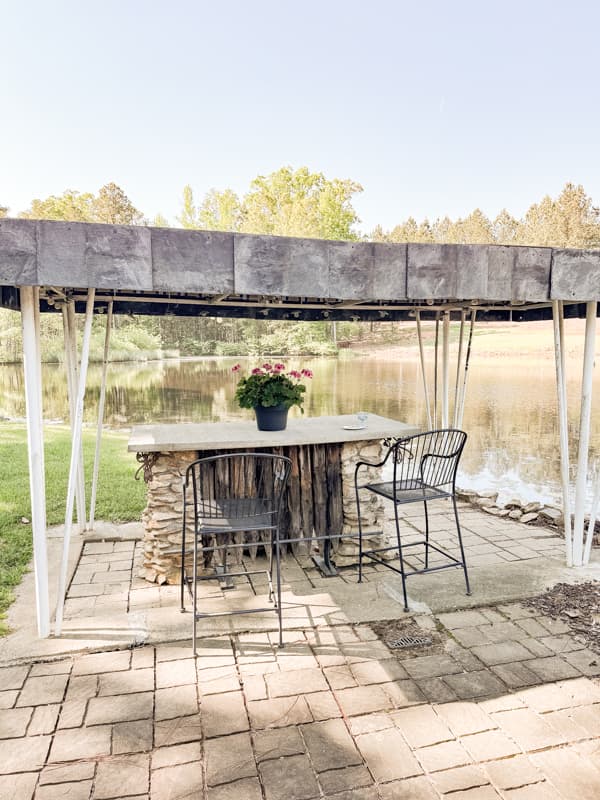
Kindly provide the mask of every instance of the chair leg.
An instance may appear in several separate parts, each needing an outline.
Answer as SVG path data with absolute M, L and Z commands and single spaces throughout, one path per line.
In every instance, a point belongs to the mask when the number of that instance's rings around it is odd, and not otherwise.
M 184 591 L 186 578 L 185 567 L 185 548 L 186 534 L 185 501 L 185 488 L 184 491 L 184 509 L 182 535 L 181 561 L 180 580 L 180 612 L 185 613 L 184 596 Z
M 362 562 L 363 558 L 362 535 L 362 531 L 361 514 L 360 507 L 359 490 L 357 486 L 355 480 L 355 488 L 357 511 L 358 524 L 359 542 L 359 560 L 358 583 L 362 583 Z
M 453 505 L 456 524 L 463 568 L 467 592 L 466 590 L 467 597 L 471 595 L 471 593 L 467 568 L 463 544 L 461 531 L 455 497 L 453 495 L 452 498 Z
M 268 550 L 269 554 L 268 575 L 269 573 L 269 590 L 268 601 L 275 604 L 275 598 L 273 589 L 274 573 L 274 563 L 275 541 L 272 535 L 270 546 Z M 265 554 L 267 550 L 265 547 Z
M 400 530 L 400 524 L 398 514 L 398 506 L 395 502 L 394 507 L 396 531 L 401 578 L 402 580 L 402 585 L 404 604 L 404 611 L 407 612 L 409 611 L 406 587 L 406 576 L 403 558 L 401 541 Z
M 283 649 L 282 618 L 281 586 L 281 557 L 279 541 L 278 537 L 276 537 L 275 548 L 276 574 L 277 609 L 279 636 L 279 647 Z
M 425 518 L 425 569 L 428 569 L 429 561 L 429 525 L 428 510 L 427 501 L 423 499 Z
M 195 534 L 194 541 L 193 564 L 193 589 L 192 593 L 193 599 L 193 623 L 192 642 L 193 654 L 196 658 L 197 621 L 197 587 L 198 579 L 197 581 L 198 573 L 198 538 Z

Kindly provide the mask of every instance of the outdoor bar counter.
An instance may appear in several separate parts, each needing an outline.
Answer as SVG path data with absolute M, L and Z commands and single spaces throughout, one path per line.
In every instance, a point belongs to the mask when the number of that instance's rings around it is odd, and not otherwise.
M 182 511 L 182 477 L 188 464 L 200 457 L 240 451 L 262 451 L 288 456 L 292 462 L 292 470 L 284 501 L 282 538 L 301 539 L 299 552 L 310 553 L 324 540 L 310 540 L 328 536 L 336 552 L 336 564 L 354 560 L 355 542 L 351 540 L 344 542 L 343 535 L 356 533 L 357 523 L 354 487 L 354 468 L 358 460 L 380 461 L 383 440 L 389 437 L 403 437 L 419 432 L 416 426 L 370 413 L 364 428 L 356 429 L 358 423 L 355 415 L 290 418 L 286 430 L 271 432 L 257 430 L 256 421 L 146 425 L 133 427 L 127 450 L 136 453 L 148 487 L 147 504 L 142 516 L 144 527 L 144 559 L 141 576 L 151 581 L 177 583 L 180 578 L 180 556 L 174 551 L 181 541 Z M 381 505 L 374 493 L 368 493 L 363 511 L 363 529 L 374 537 L 381 529 Z M 365 482 L 378 479 L 378 471 L 365 472 Z

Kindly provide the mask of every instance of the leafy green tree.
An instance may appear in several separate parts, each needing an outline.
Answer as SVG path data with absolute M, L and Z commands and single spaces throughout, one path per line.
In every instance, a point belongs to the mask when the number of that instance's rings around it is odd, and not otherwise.
M 180 217 L 177 218 L 182 227 L 188 229 L 196 229 L 201 227 L 197 210 L 194 203 L 193 191 L 190 185 L 186 185 L 183 190 L 182 212 Z
M 420 224 L 411 216 L 403 223 L 397 226 L 391 231 L 388 241 L 397 242 L 413 242 L 417 243 L 424 242 L 434 242 L 433 233 L 429 221 L 425 220 Z
M 518 236 L 520 223 L 514 217 L 510 215 L 506 209 L 502 209 L 492 223 L 491 230 L 494 243 L 505 245 L 515 244 Z
M 352 228 L 359 220 L 351 202 L 353 195 L 362 191 L 362 187 L 353 181 L 336 179 L 330 181 L 321 173 L 310 173 L 307 167 L 302 167 L 295 171 L 290 167 L 284 167 L 268 176 L 257 176 L 243 200 L 244 215 L 242 228 L 245 232 L 349 240 L 359 238 Z
M 442 243 L 491 243 L 507 245 L 514 244 L 542 246 L 593 248 L 600 247 L 600 209 L 596 207 L 581 185 L 567 183 L 558 197 L 554 199 L 547 195 L 538 203 L 532 204 L 520 221 L 503 209 L 492 222 L 480 209 L 476 209 L 464 219 L 453 220 L 447 216 L 438 219 L 430 226 L 427 220 L 419 224 L 411 217 L 388 232 L 378 226 L 369 237 L 376 241 L 418 242 L 427 241 Z
M 433 241 L 440 243 L 457 243 L 455 223 L 447 216 L 444 217 L 435 220 L 432 226 Z
M 0 218 L 3 218 L 7 216 L 8 212 L 8 207 L 0 205 Z
M 43 200 L 37 199 L 33 200 L 29 209 L 18 215 L 23 218 L 36 219 L 43 219 L 86 222 L 87 221 L 94 221 L 94 196 L 90 193 L 81 193 L 75 190 L 66 190 L 61 196 L 52 195 Z
M 223 231 L 239 231 L 242 226 L 244 214 L 241 202 L 236 193 L 229 189 L 222 191 L 212 189 L 206 194 L 198 212 L 198 218 L 199 226 L 205 229 Z
M 454 225 L 453 237 L 455 241 L 467 244 L 484 244 L 493 242 L 492 225 L 489 219 L 481 210 L 477 208 L 464 219 L 459 219 Z
M 157 213 L 154 217 L 152 221 L 152 227 L 169 227 L 169 223 L 166 217 L 160 213 Z
M 526 213 L 519 230 L 518 239 L 521 244 L 562 247 L 600 247 L 600 210 L 592 204 L 591 198 L 586 195 L 583 186 L 567 183 L 555 201 L 547 195 L 537 204 L 533 204 Z
M 112 181 L 102 187 L 93 202 L 93 215 L 96 222 L 119 225 L 140 225 L 145 221 L 142 213 L 134 206 L 121 188 Z
M 52 195 L 44 200 L 36 199 L 32 201 L 31 207 L 19 215 L 24 218 L 41 219 L 135 225 L 144 223 L 144 219 L 142 213 L 136 209 L 121 188 L 114 183 L 109 183 L 101 188 L 97 196 L 89 192 L 83 193 L 73 190 L 67 190 L 60 196 Z

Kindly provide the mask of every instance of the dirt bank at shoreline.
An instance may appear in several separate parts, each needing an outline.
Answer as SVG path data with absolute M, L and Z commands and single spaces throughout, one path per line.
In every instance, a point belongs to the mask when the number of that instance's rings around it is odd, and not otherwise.
M 476 325 L 472 345 L 472 359 L 496 357 L 506 357 L 524 359 L 554 359 L 553 325 L 551 321 L 538 322 L 506 323 L 483 323 Z M 398 324 L 398 333 L 402 343 L 397 345 L 379 342 L 368 339 L 352 343 L 350 349 L 355 353 L 379 359 L 418 358 L 418 344 L 415 326 L 410 323 Z M 585 336 L 585 319 L 565 320 L 565 338 L 568 358 L 578 358 L 582 356 Z M 431 323 L 423 323 L 423 335 L 426 352 L 433 347 L 435 334 L 435 325 Z M 453 323 L 451 334 L 451 350 L 457 350 L 458 324 Z M 596 354 L 600 356 L 600 332 L 596 337 Z

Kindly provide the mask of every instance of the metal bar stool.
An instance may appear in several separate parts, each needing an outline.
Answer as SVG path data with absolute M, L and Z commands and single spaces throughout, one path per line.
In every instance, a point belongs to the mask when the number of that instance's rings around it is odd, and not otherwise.
M 455 483 L 457 470 L 467 437 L 464 431 L 453 429 L 439 429 L 388 442 L 388 449 L 381 463 L 362 461 L 357 463 L 355 470 L 355 490 L 358 516 L 359 538 L 359 582 L 362 582 L 362 560 L 366 557 L 385 566 L 401 575 L 405 611 L 409 611 L 406 587 L 406 577 L 451 568 L 463 567 L 467 595 L 471 594 L 455 495 Z M 397 544 L 379 548 L 364 550 L 360 506 L 360 489 L 365 489 L 393 502 Z M 441 498 L 450 498 L 452 502 L 460 552 L 459 559 L 430 541 L 428 502 Z M 425 538 L 402 544 L 400 520 L 398 513 L 400 505 L 422 501 L 425 514 Z M 363 484 L 359 484 L 359 473 L 363 467 L 383 467 L 391 457 L 393 468 L 393 476 L 391 481 Z M 424 568 L 406 570 L 405 549 L 424 545 Z M 390 550 L 398 550 L 399 569 L 379 555 Z M 445 557 L 448 562 L 430 567 L 429 558 L 431 549 Z
M 193 650 L 196 654 L 197 621 L 205 617 L 262 612 L 275 610 L 278 618 L 279 646 L 284 645 L 282 636 L 280 522 L 283 495 L 290 474 L 291 462 L 287 457 L 270 454 L 241 452 L 207 457 L 196 460 L 187 467 L 183 481 L 183 519 L 181 553 L 181 612 L 185 611 L 184 590 L 187 586 L 193 608 Z M 209 612 L 199 610 L 198 585 L 203 580 L 217 579 L 225 589 L 231 586 L 233 577 L 246 577 L 266 572 L 269 589 L 269 607 Z M 243 550 L 262 541 L 268 554 L 268 568 L 251 570 L 240 569 Z M 191 552 L 192 558 L 191 575 L 187 557 Z M 186 542 L 191 535 L 193 542 L 192 549 Z

